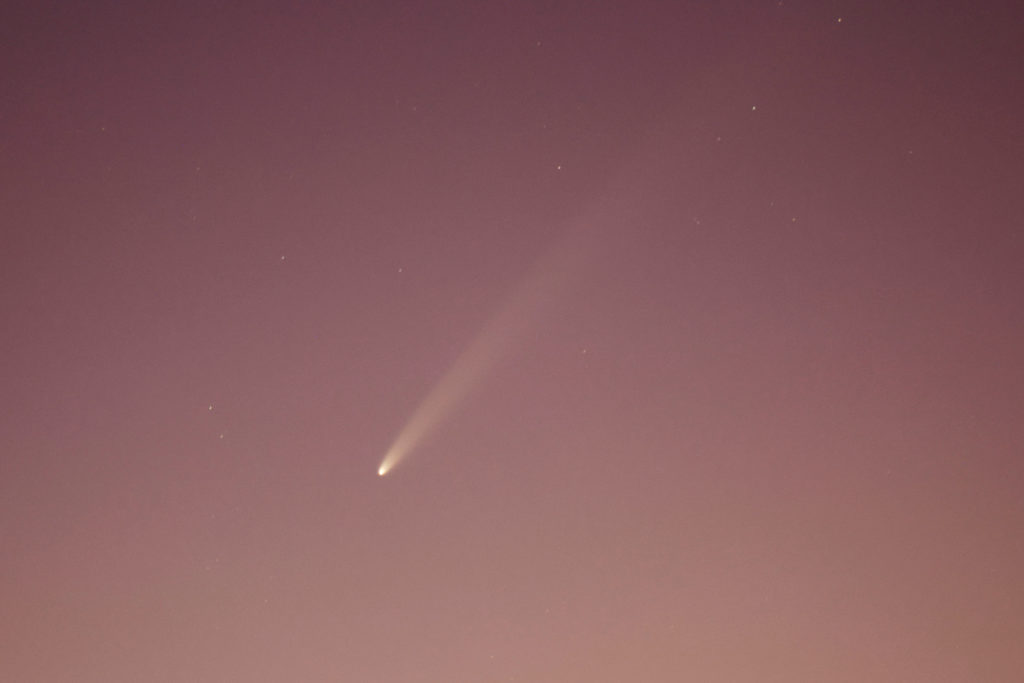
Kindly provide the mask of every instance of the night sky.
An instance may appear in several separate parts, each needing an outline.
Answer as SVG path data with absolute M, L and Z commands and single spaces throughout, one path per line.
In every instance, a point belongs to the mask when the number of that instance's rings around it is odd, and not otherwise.
M 16 682 L 676 683 L 1011 682 L 1024 680 L 1024 16 L 1017 2 L 738 1 L 643 2 L 3 3 L 0 32 L 0 680 Z

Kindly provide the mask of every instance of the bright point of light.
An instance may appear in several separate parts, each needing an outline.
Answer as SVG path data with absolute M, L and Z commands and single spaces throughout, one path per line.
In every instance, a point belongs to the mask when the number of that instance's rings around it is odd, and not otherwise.
M 381 465 L 378 470 L 378 474 L 379 476 L 383 476 L 385 475 L 387 471 L 387 467 L 385 465 Z

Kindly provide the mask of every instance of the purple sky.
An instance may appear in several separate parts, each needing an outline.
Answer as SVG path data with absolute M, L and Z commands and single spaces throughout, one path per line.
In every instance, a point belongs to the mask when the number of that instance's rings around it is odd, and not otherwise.
M 786 2 L 164 3 L 6 3 L 0 21 L 0 680 L 30 683 L 249 682 L 803 683 L 1016 682 L 1024 679 L 1024 151 L 1023 13 L 1015 2 Z M 386 450 L 439 391 L 451 398 L 393 472 L 376 476 Z

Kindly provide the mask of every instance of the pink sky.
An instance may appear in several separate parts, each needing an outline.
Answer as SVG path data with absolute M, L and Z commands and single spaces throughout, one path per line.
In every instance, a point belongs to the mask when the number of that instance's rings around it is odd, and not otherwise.
M 0 335 L 0 680 L 30 683 L 247 682 L 808 683 L 1024 681 L 1024 241 L 1021 11 L 1014 2 L 749 2 L 277 3 L 22 3 L 0 10 L 0 204 L 3 208 Z M 384 478 L 376 474 L 384 454 L 446 375 L 460 384 L 429 412 L 431 429 Z

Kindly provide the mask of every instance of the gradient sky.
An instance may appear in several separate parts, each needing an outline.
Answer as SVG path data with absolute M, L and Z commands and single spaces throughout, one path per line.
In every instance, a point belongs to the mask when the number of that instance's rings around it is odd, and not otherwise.
M 5 2 L 0 33 L 0 679 L 22 683 L 255 682 L 481 683 L 1018 682 L 1024 679 L 1024 62 L 1019 2 L 713 2 L 219 3 Z M 376 474 L 386 450 L 450 371 L 464 382 L 423 438 L 387 477 Z

